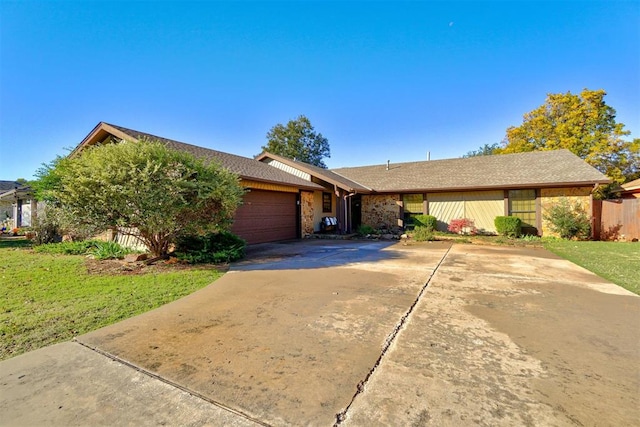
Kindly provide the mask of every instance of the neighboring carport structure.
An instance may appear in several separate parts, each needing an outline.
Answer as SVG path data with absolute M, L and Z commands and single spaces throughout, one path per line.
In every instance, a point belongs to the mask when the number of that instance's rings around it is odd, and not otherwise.
M 236 174 L 241 178 L 241 183 L 247 190 L 243 203 L 236 212 L 232 231 L 244 239 L 250 244 L 292 239 L 301 237 L 301 225 L 300 192 L 322 190 L 320 185 L 305 180 L 256 160 L 219 151 L 193 145 L 106 123 L 100 122 L 70 154 L 75 155 L 87 147 L 98 144 L 115 143 L 125 140 L 133 141 L 148 140 L 158 141 L 173 149 L 187 152 L 206 160 L 219 162 L 223 167 Z
M 25 226 L 32 226 L 37 216 L 37 202 L 34 197 L 31 187 L 23 185 L 18 182 L 12 181 L 0 181 L 0 223 L 4 227 L 9 222 L 11 228 L 17 228 Z

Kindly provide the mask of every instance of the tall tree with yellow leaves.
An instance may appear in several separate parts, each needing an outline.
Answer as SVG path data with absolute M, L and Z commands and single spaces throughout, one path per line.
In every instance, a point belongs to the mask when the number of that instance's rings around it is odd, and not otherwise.
M 503 142 L 504 146 L 497 153 L 512 153 L 542 150 L 568 149 L 605 174 L 619 184 L 636 178 L 640 171 L 640 138 L 629 141 L 622 139 L 631 133 L 624 129 L 624 124 L 616 122 L 616 111 L 604 102 L 605 90 L 584 90 L 578 95 L 570 93 L 548 94 L 545 103 L 531 112 L 525 113 L 521 126 L 508 128 Z

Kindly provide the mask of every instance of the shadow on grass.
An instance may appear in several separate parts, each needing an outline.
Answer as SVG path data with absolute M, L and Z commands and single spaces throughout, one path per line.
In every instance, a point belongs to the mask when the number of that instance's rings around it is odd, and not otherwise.
M 15 237 L 0 237 L 0 249 L 17 248 L 32 248 L 32 241 L 25 238 Z

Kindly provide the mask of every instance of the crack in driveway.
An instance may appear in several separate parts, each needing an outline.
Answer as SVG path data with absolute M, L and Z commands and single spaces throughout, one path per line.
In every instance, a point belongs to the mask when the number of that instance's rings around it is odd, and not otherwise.
M 1 362 L 0 377 L 4 393 L 0 399 L 0 424 L 31 425 L 70 425 L 82 420 L 91 425 L 271 425 L 278 426 L 301 425 L 429 425 L 492 426 L 601 424 L 603 419 L 610 425 L 636 425 L 640 414 L 638 370 L 640 332 L 636 326 L 640 310 L 640 298 L 542 249 L 464 245 L 450 247 L 443 243 L 417 245 L 365 246 L 372 251 L 332 262 L 288 262 L 286 253 L 307 253 L 314 259 L 326 247 L 306 243 L 276 248 L 286 265 L 267 265 L 267 270 L 228 273 L 214 284 L 176 302 L 76 338 L 83 346 L 66 342 Z M 99 355 L 98 351 L 128 362 L 126 366 Z M 358 248 L 358 244 L 339 244 L 334 250 Z
M 422 292 L 429 274 L 441 262 L 450 245 L 437 243 L 430 245 L 430 251 L 385 243 L 354 243 L 331 246 L 305 243 L 288 246 L 279 246 L 257 253 L 257 257 L 243 265 L 236 266 L 214 284 L 176 302 L 144 314 L 79 337 L 78 341 L 129 362 L 184 388 L 266 424 L 275 425 L 299 425 L 302 419 L 307 425 L 333 425 L 337 413 L 344 410 L 352 400 L 358 385 L 380 358 L 382 348 L 390 346 L 394 336 L 392 332 Z M 281 261 L 254 266 L 249 263 L 277 253 L 283 257 Z M 287 253 L 306 253 L 295 260 L 287 257 Z
M 449 247 L 435 267 L 420 290 L 416 298 L 409 308 L 396 324 L 391 333 L 387 336 L 378 358 L 363 380 L 358 383 L 356 392 L 349 403 L 344 410 L 336 414 L 336 421 L 333 427 L 338 427 L 346 418 L 349 410 L 358 396 L 363 393 L 367 384 L 381 363 L 384 357 L 399 334 L 408 321 L 410 316 L 419 302 L 434 276 L 446 258 L 452 248 Z

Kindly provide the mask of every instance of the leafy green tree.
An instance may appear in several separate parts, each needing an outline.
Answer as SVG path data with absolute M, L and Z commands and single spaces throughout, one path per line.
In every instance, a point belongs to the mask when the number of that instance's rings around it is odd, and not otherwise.
M 578 96 L 570 92 L 557 94 L 548 94 L 545 103 L 531 112 L 525 114 L 522 125 L 508 128 L 504 142 L 504 148 L 497 150 L 501 153 L 511 153 L 543 150 L 568 149 L 620 184 L 640 170 L 640 140 L 627 141 L 622 138 L 629 135 L 629 131 L 624 130 L 624 124 L 616 122 L 616 111 L 604 102 L 605 91 L 584 89 Z
M 289 121 L 286 125 L 278 124 L 271 129 L 266 135 L 268 142 L 262 149 L 274 154 L 308 163 L 322 168 L 326 168 L 323 158 L 330 158 L 330 149 L 328 140 L 320 133 L 316 133 L 308 118 L 301 114 L 297 119 Z
M 227 230 L 230 225 L 234 213 L 241 201 L 243 193 L 238 177 L 215 163 L 206 164 L 188 153 L 172 150 L 160 143 L 148 141 L 134 142 L 123 141 L 117 144 L 107 144 L 90 148 L 74 157 L 58 158 L 38 172 L 37 192 L 65 212 L 67 218 L 73 218 L 78 225 L 89 224 L 103 230 L 114 227 L 126 227 L 127 232 L 141 239 L 155 256 L 164 256 L 179 236 Z
M 58 155 L 57 157 L 48 163 L 43 163 L 40 168 L 36 170 L 35 175 L 36 179 L 31 184 L 37 200 L 48 202 L 53 205 L 57 205 L 57 200 L 52 192 L 61 185 L 62 175 L 65 171 L 67 157 Z
M 501 147 L 500 143 L 496 143 L 492 144 L 483 144 L 485 145 L 478 148 L 480 149 L 470 151 L 461 157 L 466 158 L 480 156 L 491 155 L 496 154 Z

